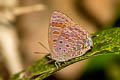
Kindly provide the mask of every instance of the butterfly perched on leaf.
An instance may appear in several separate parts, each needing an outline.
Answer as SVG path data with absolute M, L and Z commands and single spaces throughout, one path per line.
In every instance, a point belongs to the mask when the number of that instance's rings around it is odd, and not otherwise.
M 51 54 L 51 58 L 57 62 L 64 62 L 77 57 L 84 55 L 86 52 L 86 51 L 90 50 L 93 46 L 93 42 L 88 32 L 77 24 L 71 19 L 63 13 L 56 11 L 54 11 L 51 16 L 50 22 L 48 36 L 49 34 L 48 38 L 49 46 Z

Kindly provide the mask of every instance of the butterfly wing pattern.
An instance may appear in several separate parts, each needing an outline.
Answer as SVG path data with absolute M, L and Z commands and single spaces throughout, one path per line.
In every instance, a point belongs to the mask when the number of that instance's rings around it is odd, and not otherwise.
M 48 36 L 49 45 L 51 52 L 51 58 L 55 60 L 57 62 L 62 62 L 67 61 L 73 58 L 81 56 L 87 51 L 93 46 L 93 44 L 92 40 L 89 35 L 88 32 L 77 24 L 76 24 L 67 16 L 60 12 L 56 11 L 54 11 L 51 17 L 49 31 L 49 38 Z

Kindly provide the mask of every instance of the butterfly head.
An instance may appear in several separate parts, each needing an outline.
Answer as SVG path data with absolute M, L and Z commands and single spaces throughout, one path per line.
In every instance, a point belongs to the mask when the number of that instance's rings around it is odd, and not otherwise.
M 92 48 L 93 47 L 93 43 L 91 38 L 88 36 L 88 43 L 90 48 Z

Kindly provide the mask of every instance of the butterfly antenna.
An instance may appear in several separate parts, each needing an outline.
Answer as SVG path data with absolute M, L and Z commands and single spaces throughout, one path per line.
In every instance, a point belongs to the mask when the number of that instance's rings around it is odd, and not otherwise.
M 36 54 L 44 54 L 46 53 L 40 52 L 33 52 Z M 48 54 L 47 52 L 46 54 Z
M 40 42 L 38 42 L 41 46 L 49 52 L 50 52 L 49 49 Z

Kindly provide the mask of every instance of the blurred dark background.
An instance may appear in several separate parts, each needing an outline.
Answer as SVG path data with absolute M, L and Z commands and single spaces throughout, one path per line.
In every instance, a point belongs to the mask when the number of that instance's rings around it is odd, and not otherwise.
M 13 74 L 22 70 L 42 57 L 46 55 L 47 51 L 38 44 L 39 40 L 41 42 L 48 48 L 48 30 L 50 17 L 52 12 L 55 10 L 59 11 L 64 13 L 70 17 L 77 23 L 82 27 L 86 29 L 90 34 L 100 31 L 103 29 L 113 27 L 119 27 L 120 25 L 120 1 L 118 0 L 0 0 L 0 18 L 1 16 L 0 25 L 0 75 L 1 79 L 0 80 L 6 80 Z M 53 75 L 45 79 L 46 80 L 120 80 L 120 56 L 97 56 L 90 59 L 78 62 L 67 67 L 57 72 Z M 38 4 L 42 5 L 40 10 L 27 13 L 21 15 L 17 15 L 13 14 L 10 10 L 15 8 L 18 7 L 24 7 L 29 6 L 36 5 Z M 34 52 L 38 52 L 36 51 L 46 53 L 44 54 L 34 54 Z

